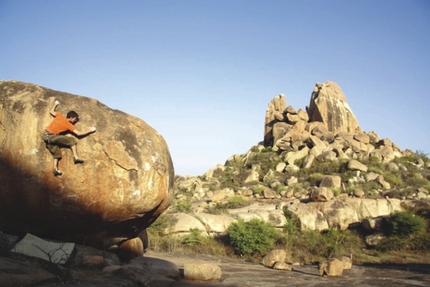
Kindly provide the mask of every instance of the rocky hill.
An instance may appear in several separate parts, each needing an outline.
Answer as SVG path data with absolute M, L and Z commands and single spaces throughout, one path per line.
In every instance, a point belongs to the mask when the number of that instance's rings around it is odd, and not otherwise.
M 369 228 L 369 221 L 382 216 L 387 216 L 394 212 L 429 200 L 430 180 L 429 162 L 426 155 L 415 153 L 409 150 L 403 151 L 388 138 L 381 139 L 375 131 L 366 132 L 361 129 L 356 118 L 341 89 L 336 83 L 328 82 L 315 85 L 308 108 L 297 110 L 291 106 L 287 106 L 285 96 L 279 95 L 269 102 L 264 121 L 264 138 L 261 142 L 253 146 L 246 153 L 233 155 L 227 159 L 225 164 L 214 167 L 201 176 L 185 177 L 177 176 L 175 182 L 176 205 L 171 206 L 170 211 L 175 223 L 170 232 L 185 233 L 192 227 L 210 234 L 222 234 L 231 223 L 240 219 L 247 220 L 256 217 L 270 222 L 281 228 L 287 219 L 284 213 L 284 207 L 299 217 L 303 229 L 323 230 L 329 228 L 345 229 L 352 225 L 365 223 Z M 187 202 L 192 202 L 187 214 L 181 213 Z

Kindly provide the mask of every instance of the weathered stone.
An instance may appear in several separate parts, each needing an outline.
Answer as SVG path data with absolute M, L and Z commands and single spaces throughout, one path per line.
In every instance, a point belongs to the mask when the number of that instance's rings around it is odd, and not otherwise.
M 281 162 L 277 164 L 276 169 L 277 172 L 281 173 L 285 170 L 286 164 L 287 163 Z
M 308 204 L 302 203 L 297 200 L 286 206 L 289 210 L 295 214 L 300 220 L 300 226 L 302 230 L 324 230 L 328 228 L 328 224 L 326 219 L 323 213 L 314 207 Z
M 352 259 L 351 257 L 343 256 L 339 258 L 338 258 L 342 263 L 343 264 L 343 268 L 344 270 L 348 270 L 352 268 Z
M 204 213 L 197 213 L 196 216 L 205 225 L 206 229 L 206 230 L 209 234 L 213 233 L 218 234 L 222 234 L 226 233 L 227 228 L 235 221 L 231 216 L 227 215 L 216 215 Z
M 209 281 L 218 280 L 222 277 L 222 272 L 219 266 L 214 264 L 210 264 L 206 263 L 207 264 L 184 264 L 184 279 L 188 280 Z
M 334 151 L 330 150 L 328 150 L 323 152 L 317 156 L 318 159 L 324 161 L 332 161 L 336 159 L 337 155 Z
M 288 162 L 289 165 L 293 165 L 294 164 L 296 160 L 306 157 L 309 153 L 309 149 L 310 148 L 306 147 L 301 150 L 293 152 L 288 152 L 285 157 L 285 162 Z
M 329 228 L 333 228 L 341 230 L 346 230 L 352 222 L 358 222 L 359 218 L 357 213 L 353 206 L 349 204 L 344 199 L 340 200 L 332 200 L 325 202 L 311 202 L 307 204 L 314 208 L 320 211 L 323 215 Z
M 275 198 L 277 193 L 273 189 L 267 188 L 266 187 L 263 191 L 263 194 L 264 198 L 268 198 L 272 199 Z
M 334 196 L 332 191 L 328 188 L 324 187 L 317 187 L 312 189 L 309 196 L 312 201 L 317 202 L 325 202 L 331 200 L 333 197 Z
M 381 186 L 385 189 L 390 189 L 391 187 L 390 183 L 386 181 L 385 180 L 383 176 L 381 175 L 379 175 L 376 180 L 377 182 L 381 184 Z
M 343 264 L 339 259 L 335 258 L 333 259 L 327 260 L 320 263 L 318 268 L 320 276 L 324 276 L 325 275 L 329 277 L 337 277 L 342 275 L 343 271 Z
M 355 197 L 362 198 L 365 194 L 363 190 L 358 188 L 355 188 L 353 192 L 353 194 Z
M 281 94 L 273 99 L 268 105 L 266 112 L 265 120 L 264 137 L 264 146 L 273 146 L 274 140 L 272 131 L 274 124 L 278 122 L 283 121 L 283 113 L 286 108 L 286 103 L 285 96 Z
M 370 143 L 375 144 L 379 142 L 380 140 L 380 138 L 375 131 L 371 131 L 367 133 L 369 137 Z
M 175 213 L 171 214 L 168 214 L 169 218 L 170 225 L 165 232 L 167 234 L 173 234 L 177 233 L 181 234 L 186 233 L 184 234 L 189 233 L 190 229 L 197 229 L 203 232 L 206 232 L 206 229 L 204 225 L 197 219 L 190 215 L 183 213 Z
M 348 162 L 348 164 L 347 168 L 350 170 L 357 170 L 365 172 L 367 172 L 368 168 L 367 166 L 356 160 L 352 160 Z
M 309 119 L 311 121 L 316 121 L 323 122 L 330 132 L 341 132 L 354 133 L 358 126 L 358 122 L 347 102 L 346 98 L 341 89 L 335 82 L 327 82 L 323 84 L 317 83 L 313 91 L 308 111 Z
M 298 178 L 294 176 L 290 176 L 292 177 L 288 178 L 286 182 L 288 186 L 294 185 L 294 184 L 298 183 Z
M 273 264 L 273 269 L 278 270 L 292 271 L 293 268 L 292 267 L 290 264 L 283 262 L 275 262 L 274 266 Z
M 284 262 L 286 258 L 286 251 L 282 249 L 271 250 L 267 255 L 263 256 L 262 263 L 264 266 L 272 268 L 276 262 Z
M 278 122 L 273 125 L 272 133 L 273 139 L 273 143 L 277 143 L 278 140 L 283 138 L 291 129 L 292 131 L 292 126 L 289 124 L 285 122 Z
M 287 121 L 292 124 L 294 124 L 302 120 L 301 119 L 299 116 L 300 115 L 288 113 L 286 117 L 287 117 Z
M 240 175 L 240 181 L 244 184 L 248 183 L 259 182 L 259 173 L 255 170 L 248 170 L 244 172 Z
M 305 111 L 301 109 L 299 109 L 297 113 L 299 117 L 302 121 L 307 123 L 309 120 L 309 116 L 306 111 Z
M 210 195 L 210 200 L 213 202 L 220 202 L 229 196 L 229 194 L 224 190 L 215 190 L 211 196 Z
M 36 85 L 13 81 L 0 81 L 0 120 L 2 128 L 0 135 L 0 181 L 2 185 L 2 191 L 0 195 L 0 231 L 29 232 L 33 234 L 51 238 L 61 238 L 68 241 L 81 242 L 91 245 L 102 245 L 104 240 L 115 238 L 119 240 L 136 237 L 140 232 L 151 224 L 169 205 L 173 187 L 174 174 L 173 165 L 167 145 L 161 135 L 140 119 L 116 110 L 111 109 L 94 99 L 51 90 Z M 75 165 L 70 151 L 63 149 L 64 156 L 60 163 L 60 168 L 65 174 L 59 178 L 52 174 L 52 157 L 42 140 L 42 133 L 52 120 L 49 112 L 56 99 L 61 103 L 56 111 L 64 114 L 71 110 L 76 110 L 83 120 L 76 124 L 77 130 L 85 131 L 92 125 L 97 126 L 97 132 L 78 140 L 79 155 L 86 160 L 84 164 Z
M 311 143 L 311 147 L 317 146 L 316 147 L 320 150 L 325 150 L 327 147 L 328 146 L 327 143 L 318 138 L 318 137 L 310 135 L 309 139 Z
M 144 252 L 144 250 L 142 241 L 139 237 L 135 237 L 137 238 L 130 239 L 120 244 L 118 250 L 118 255 L 122 260 L 127 261 L 128 261 L 134 258 L 143 256 Z
M 364 133 L 358 133 L 354 134 L 354 139 L 358 141 L 366 144 L 370 143 L 370 139 L 369 135 L 368 135 Z

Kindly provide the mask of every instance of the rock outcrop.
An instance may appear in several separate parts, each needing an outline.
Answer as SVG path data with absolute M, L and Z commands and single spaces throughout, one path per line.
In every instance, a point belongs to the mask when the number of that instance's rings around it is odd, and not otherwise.
M 310 122 L 323 122 L 329 131 L 338 133 L 343 132 L 350 133 L 354 133 L 358 126 L 358 122 L 347 102 L 346 98 L 341 89 L 335 82 L 327 82 L 323 84 L 317 83 L 313 91 L 308 110 L 308 113 Z
M 0 81 L 0 230 L 12 233 L 30 232 L 39 236 L 77 242 L 84 242 L 88 245 L 111 245 L 130 238 L 134 238 L 154 221 L 169 205 L 173 187 L 174 170 L 167 144 L 159 133 L 142 120 L 117 110 L 113 110 L 94 99 L 51 90 L 36 85 L 14 81 Z M 52 170 L 52 157 L 41 138 L 43 131 L 52 120 L 49 111 L 58 99 L 61 104 L 56 111 L 65 114 L 70 110 L 76 110 L 82 120 L 76 124 L 77 130 L 86 130 L 91 126 L 97 126 L 97 132 L 77 140 L 79 155 L 86 160 L 83 165 L 74 165 L 71 150 L 62 149 L 64 157 L 60 162 L 60 168 L 65 174 L 60 177 L 54 177 Z

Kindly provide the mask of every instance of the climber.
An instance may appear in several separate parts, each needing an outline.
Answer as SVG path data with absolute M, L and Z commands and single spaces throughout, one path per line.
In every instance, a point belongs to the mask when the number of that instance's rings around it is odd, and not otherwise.
M 84 163 L 84 160 L 78 157 L 77 150 L 77 143 L 74 137 L 64 135 L 70 132 L 79 137 L 85 136 L 92 133 L 96 132 L 95 126 L 84 132 L 81 132 L 76 129 L 74 125 L 79 121 L 79 115 L 74 111 L 69 111 L 66 118 L 62 114 L 55 111 L 60 102 L 56 100 L 54 105 L 50 111 L 50 113 L 54 118 L 50 125 L 44 130 L 42 138 L 46 144 L 47 149 L 50 151 L 54 158 L 53 165 L 53 172 L 55 176 L 60 176 L 64 173 L 58 169 L 58 164 L 62 157 L 60 147 L 69 147 L 72 151 L 74 158 L 74 164 L 80 164 Z

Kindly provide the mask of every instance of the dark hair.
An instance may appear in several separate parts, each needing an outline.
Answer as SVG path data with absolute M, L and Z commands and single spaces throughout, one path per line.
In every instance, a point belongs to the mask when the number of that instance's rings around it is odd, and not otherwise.
M 76 112 L 72 110 L 73 111 L 69 111 L 67 114 L 67 118 L 71 118 L 74 117 L 79 120 L 79 116 Z

